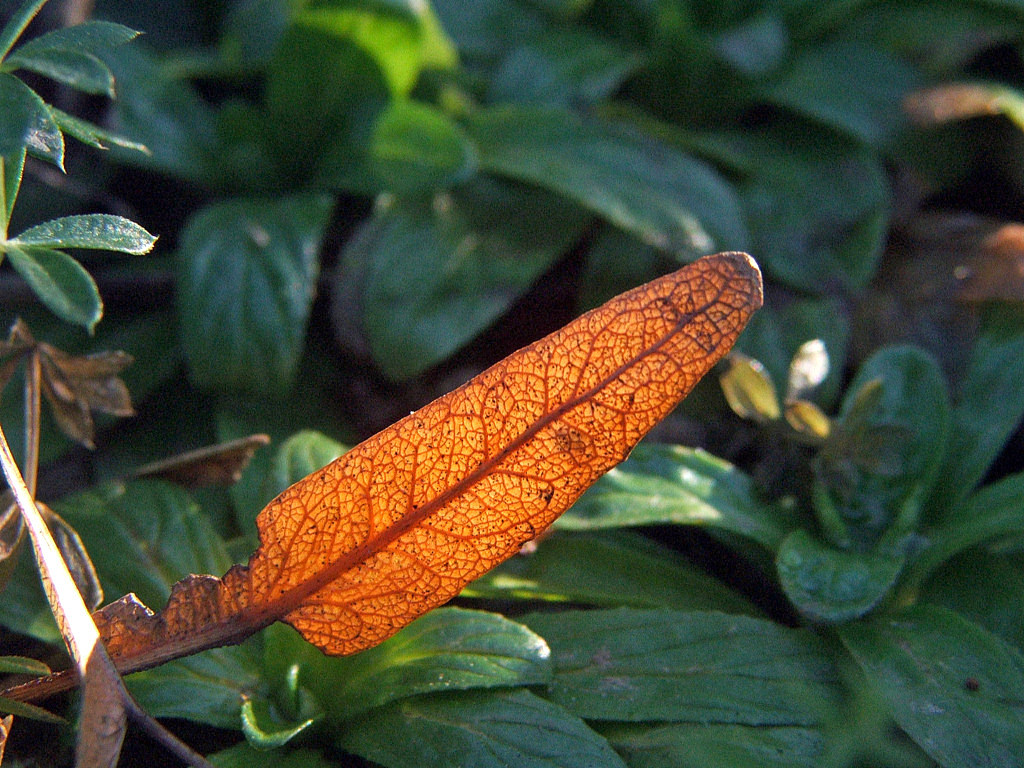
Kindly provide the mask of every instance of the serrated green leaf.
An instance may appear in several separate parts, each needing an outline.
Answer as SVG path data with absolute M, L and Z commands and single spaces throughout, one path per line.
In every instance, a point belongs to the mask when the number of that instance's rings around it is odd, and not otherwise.
M 26 0 L 8 20 L 0 31 L 0 60 L 5 58 L 17 40 L 47 0 Z
M 698 724 L 640 725 L 615 726 L 602 732 L 631 768 L 787 768 L 816 768 L 822 764 L 825 742 L 820 730 L 793 726 L 769 727 L 703 723 Z
M 64 320 L 80 325 L 91 331 L 102 317 L 103 305 L 97 286 L 87 271 L 74 259 L 60 251 L 32 246 L 28 247 L 8 247 L 6 254 L 17 271 L 29 284 L 42 302 L 52 311 Z
M 783 541 L 777 553 L 776 562 L 780 582 L 787 596 L 803 615 L 815 622 L 839 623 L 863 616 L 883 600 L 902 572 L 905 558 L 902 554 L 879 552 L 855 552 L 840 550 L 816 540 L 804 529 L 792 531 Z
M 718 580 L 694 566 L 684 557 L 642 535 L 622 529 L 596 532 L 552 532 L 537 543 L 537 551 L 512 558 L 470 584 L 462 593 L 463 597 L 495 599 L 526 599 L 613 607 L 624 606 L 643 608 L 663 607 L 684 610 L 716 610 L 755 615 L 757 609 Z
M 19 151 L 7 156 L 0 155 L 0 192 L 3 196 L 0 206 L 0 210 L 3 214 L 3 228 L 5 229 L 10 220 L 15 202 L 20 188 L 23 173 L 26 154 L 24 147 Z
M 135 223 L 123 217 L 109 214 L 88 214 L 63 217 L 29 228 L 12 240 L 15 245 L 49 248 L 77 248 L 115 251 L 136 255 L 148 253 L 152 248 L 157 238 Z
M 936 761 L 947 768 L 1020 767 L 1024 758 L 1024 659 L 1017 649 L 949 610 L 921 604 L 893 616 L 880 617 L 872 621 L 852 623 L 840 629 L 841 639 L 889 707 L 895 719 L 913 740 Z
M 199 385 L 281 392 L 288 388 L 294 378 L 305 339 L 305 333 L 319 267 L 318 250 L 332 202 L 327 196 L 306 195 L 272 200 L 231 200 L 207 206 L 191 218 L 182 234 L 178 262 L 178 307 L 184 345 L 193 378 Z
M 478 688 L 511 687 L 547 683 L 551 678 L 550 652 L 544 641 L 527 628 L 497 614 L 454 608 L 445 608 L 428 613 L 384 643 L 352 657 L 329 659 L 310 649 L 293 631 L 282 628 L 267 636 L 265 666 L 277 680 L 283 678 L 286 670 L 282 667 L 299 664 L 298 679 L 303 687 L 311 692 L 331 721 L 337 723 L 398 700 L 422 694 Z
M 133 150 L 147 154 L 151 154 L 150 150 L 144 145 L 133 141 L 69 114 L 51 106 L 51 112 L 58 125 L 63 132 L 90 146 L 103 149 L 109 145 Z
M 398 381 L 410 378 L 451 355 L 490 324 L 549 267 L 581 233 L 589 218 L 583 211 L 552 196 L 488 180 L 480 180 L 429 200 L 404 199 L 381 209 L 345 247 L 343 269 L 337 274 L 338 289 L 349 295 L 358 290 L 363 317 L 343 319 L 343 325 L 364 329 L 375 361 L 388 378 Z
M 752 248 L 766 272 L 789 285 L 812 294 L 827 295 L 837 289 L 852 290 L 864 287 L 873 275 L 885 241 L 889 218 L 889 185 L 880 158 L 867 148 L 805 123 L 785 123 L 764 133 L 746 132 L 734 136 L 737 151 L 745 155 L 749 170 L 740 188 L 744 207 L 752 232 Z M 802 342 L 826 332 L 815 329 Z
M 772 550 L 778 545 L 789 524 L 780 507 L 757 498 L 752 481 L 734 466 L 703 451 L 676 446 L 640 444 L 627 460 L 603 476 L 554 525 L 560 530 L 576 530 L 669 523 L 705 526 L 733 532 L 749 538 Z
M 719 613 L 624 609 L 601 611 L 572 611 L 528 615 L 522 620 L 549 642 L 555 677 L 547 693 L 552 701 L 587 719 L 619 721 L 648 721 L 803 726 L 819 723 L 832 709 L 836 699 L 835 672 L 825 648 L 811 632 L 786 628 L 765 620 Z
M 961 384 L 952 413 L 949 446 L 930 501 L 929 517 L 939 520 L 954 512 L 982 478 L 1024 415 L 1024 378 L 1019 374 L 1024 368 L 1024 315 L 1019 308 L 1006 304 L 996 304 L 985 309 L 981 332 L 975 345 L 965 378 Z
M 604 740 L 566 710 L 524 690 L 468 692 L 410 698 L 400 701 L 345 724 L 335 738 L 344 749 L 391 768 L 421 768 L 425 765 L 456 765 L 467 768 L 625 768 L 625 764 Z
M 44 51 L 56 50 L 71 51 L 88 54 L 103 54 L 116 47 L 135 39 L 140 33 L 123 25 L 106 21 L 91 20 L 74 26 L 56 29 L 34 38 L 20 45 L 11 58 L 28 54 L 35 55 Z
M 65 84 L 82 92 L 114 97 L 114 77 L 108 66 L 94 55 L 73 50 L 55 49 L 36 49 L 31 52 L 24 52 L 24 46 L 7 59 L 8 64 L 17 68 L 26 69 Z
M 724 249 L 745 249 L 749 238 L 734 191 L 712 167 L 654 139 L 598 119 L 583 120 L 565 109 L 504 106 L 474 112 L 468 124 L 470 135 L 478 142 L 482 168 L 555 191 L 605 217 L 608 221 L 637 235 L 641 240 L 662 249 L 692 256 Z

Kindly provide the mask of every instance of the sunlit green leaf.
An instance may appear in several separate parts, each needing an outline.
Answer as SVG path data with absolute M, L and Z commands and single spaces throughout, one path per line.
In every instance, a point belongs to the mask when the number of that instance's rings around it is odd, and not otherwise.
M 17 245 L 50 248 L 78 248 L 117 251 L 135 255 L 149 253 L 157 238 L 135 223 L 123 217 L 109 214 L 87 214 L 58 218 L 25 230 L 12 241 Z

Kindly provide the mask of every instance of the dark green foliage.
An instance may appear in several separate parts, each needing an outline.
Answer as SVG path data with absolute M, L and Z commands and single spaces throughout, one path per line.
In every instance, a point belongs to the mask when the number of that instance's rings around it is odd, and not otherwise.
M 137 359 L 125 376 L 141 416 L 126 428 L 102 422 L 90 480 L 52 505 L 80 535 L 110 601 L 129 591 L 160 609 L 173 583 L 191 572 L 219 574 L 254 551 L 254 517 L 276 493 L 340 454 L 348 444 L 466 379 L 469 373 L 612 295 L 714 250 L 749 249 L 766 273 L 766 302 L 741 339 L 726 388 L 748 424 L 732 417 L 714 386 L 702 386 L 659 433 L 663 442 L 704 442 L 704 450 L 647 442 L 593 487 L 534 547 L 469 586 L 458 605 L 432 612 L 377 648 L 347 659 L 326 658 L 281 624 L 247 641 L 131 675 L 128 686 L 151 714 L 235 731 L 240 743 L 211 757 L 218 766 L 524 767 L 1024 766 L 1024 469 L 1018 451 L 1024 400 L 1024 291 L 990 249 L 970 252 L 937 233 L 920 272 L 900 271 L 920 256 L 907 233 L 923 208 L 945 206 L 1006 217 L 1024 196 L 1020 45 L 1024 42 L 1024 11 L 1017 2 L 577 0 L 248 0 L 97 3 L 97 22 L 21 36 L 44 2 L 0 4 L 0 253 L 39 299 L 0 307 L 4 324 L 24 316 L 39 339 L 76 353 L 121 347 Z M 230 491 L 124 479 L 138 463 L 255 431 L 273 436 Z M 4 564 L 0 624 L 36 642 L 39 657 L 60 641 L 27 550 Z M 828 363 L 810 387 L 796 388 L 806 345 L 819 339 Z M 26 156 L 84 179 L 85 192 L 47 187 Z M 910 108 L 932 86 L 971 86 L 945 99 L 945 116 Z M 47 83 L 115 100 L 74 111 Z M 23 408 L 8 386 L 0 413 L 6 433 L 18 434 Z M 60 461 L 68 443 L 43 422 L 43 463 Z M 994 275 L 987 294 L 968 300 L 959 287 L 976 273 Z M 93 211 L 96 199 L 133 212 L 160 240 L 126 218 Z M 901 318 L 909 305 L 927 332 L 927 353 Z M 121 251 L 133 260 L 73 258 L 82 248 Z M 935 319 L 955 317 L 956 336 Z

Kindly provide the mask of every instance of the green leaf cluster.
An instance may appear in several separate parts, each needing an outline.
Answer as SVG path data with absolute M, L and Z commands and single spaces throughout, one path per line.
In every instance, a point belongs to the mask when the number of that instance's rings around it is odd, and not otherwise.
M 661 434 L 673 441 L 682 425 L 736 458 L 668 444 L 644 444 L 592 488 L 541 541 L 468 587 L 457 603 L 426 616 L 379 647 L 347 659 L 326 659 L 281 625 L 247 641 L 131 676 L 130 689 L 151 714 L 234 731 L 240 743 L 211 757 L 218 766 L 338 766 L 357 759 L 385 766 L 899 766 L 1019 766 L 1024 752 L 1024 473 L 1011 448 L 1024 413 L 1024 319 L 1017 299 L 981 302 L 954 316 L 963 334 L 935 339 L 935 315 L 925 313 L 922 333 L 871 334 L 896 310 L 881 301 L 905 286 L 891 272 L 910 196 L 947 201 L 993 167 L 1004 191 L 1020 195 L 1020 93 L 985 61 L 1024 43 L 1024 11 L 1009 2 L 871 2 L 623 0 L 235 0 L 214 4 L 105 2 L 96 7 L 109 18 L 17 42 L 42 1 L 11 11 L 0 41 L 0 150 L 4 256 L 57 317 L 97 331 L 91 343 L 19 305 L 38 337 L 76 349 L 126 348 L 138 361 L 125 375 L 142 417 L 117 431 L 102 422 L 89 487 L 52 505 L 81 538 L 109 598 L 131 592 L 158 609 L 174 581 L 190 573 L 220 573 L 255 549 L 255 515 L 276 493 L 341 453 L 353 438 L 398 417 L 572 314 L 712 250 L 749 249 L 765 270 L 767 305 L 751 321 L 718 391 L 699 389 Z M 171 244 L 145 262 L 95 262 L 92 279 L 66 249 L 147 252 L 154 238 L 124 217 L 82 213 L 26 172 L 26 156 L 64 167 L 64 134 L 110 150 L 85 174 Z M 273 436 L 233 487 L 186 490 L 162 481 L 122 479 L 132 467 L 181 449 L 256 433 Z M 25 551 L 0 600 L 2 626 L 47 644 L 60 641 Z M 27 86 L 41 77 L 91 95 L 118 96 L 97 126 L 59 111 Z M 920 106 L 929 88 L 967 83 L 942 120 Z M 0 418 L 10 434 L 25 417 L 6 392 Z M 124 285 L 106 324 L 98 287 Z M 43 426 L 44 462 L 64 450 Z M 19 196 L 20 235 L 6 235 Z M 749 430 L 728 415 L 727 404 L 755 423 Z M 940 309 L 956 302 L 923 292 Z

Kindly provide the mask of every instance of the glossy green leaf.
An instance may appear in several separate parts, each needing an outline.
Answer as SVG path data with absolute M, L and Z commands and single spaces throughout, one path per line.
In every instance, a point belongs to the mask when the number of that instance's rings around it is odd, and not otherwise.
M 915 72 L 899 59 L 878 48 L 847 40 L 809 45 L 782 77 L 769 88 L 766 95 L 773 102 L 842 130 L 863 141 L 880 144 L 892 137 L 902 121 L 901 100 L 920 81 Z
M 846 551 L 838 549 L 814 539 L 807 531 L 800 529 L 792 532 L 783 540 L 777 554 L 776 563 L 780 582 L 788 598 L 803 615 L 814 622 L 839 623 L 863 616 L 882 601 L 900 576 L 905 560 L 901 554 Z
M 756 608 L 715 578 L 691 564 L 686 558 L 642 535 L 624 529 L 592 532 L 552 532 L 537 543 L 535 551 L 512 558 L 472 583 L 463 591 L 462 596 L 491 599 L 537 600 L 613 607 L 624 606 L 647 608 L 663 607 L 684 610 L 717 610 L 739 613 L 758 613 Z
M 286 675 L 288 666 L 297 663 L 299 684 L 310 691 L 332 722 L 344 721 L 399 699 L 422 694 L 478 688 L 510 687 L 547 683 L 551 678 L 550 652 L 544 641 L 527 628 L 497 614 L 454 608 L 445 608 L 428 613 L 384 643 L 352 657 L 328 659 L 304 644 L 293 631 L 282 628 L 267 636 L 265 667 L 279 680 Z
M 593 103 L 610 96 L 641 65 L 642 57 L 625 49 L 611 39 L 595 35 L 582 27 L 574 28 L 559 27 L 550 29 L 523 45 L 513 47 L 497 66 L 488 83 L 487 99 L 492 103 L 506 102 L 572 106 Z
M 302 349 L 318 271 L 318 249 L 332 204 L 328 197 L 307 195 L 281 198 L 271 201 L 237 199 L 209 205 L 191 218 L 182 235 L 179 254 L 178 305 L 184 345 L 193 379 L 200 385 L 282 392 L 293 380 Z
M 925 548 L 914 564 L 913 574 L 918 578 L 924 578 L 947 560 L 963 551 L 986 542 L 1012 538 L 1024 535 L 1024 473 L 1016 473 L 983 487 L 948 513 L 941 525 L 926 534 Z
M 114 97 L 114 79 L 113 74 L 107 65 L 94 55 L 73 50 L 59 49 L 36 49 L 31 52 L 26 52 L 23 47 L 7 58 L 7 63 L 15 67 L 28 70 L 53 79 L 85 93 L 104 95 Z
M 483 180 L 428 200 L 401 200 L 381 209 L 345 247 L 343 270 L 338 273 L 338 290 L 361 292 L 354 305 L 363 307 L 361 321 L 350 318 L 342 324 L 363 327 L 377 365 L 391 380 L 407 380 L 451 355 L 499 317 L 577 238 L 589 219 L 584 212 L 549 195 L 504 184 Z M 354 302 L 338 302 L 334 308 L 341 311 Z
M 747 766 L 761 768 L 816 768 L 822 764 L 825 742 L 820 730 L 790 726 L 772 727 L 703 723 L 699 724 L 637 725 L 615 726 L 602 732 L 631 768 L 741 768 Z
M 935 359 L 918 347 L 884 347 L 863 364 L 849 386 L 838 421 L 840 430 L 846 429 L 847 443 L 835 443 L 835 452 L 820 455 L 821 492 L 828 495 L 827 504 L 833 504 L 849 527 L 852 540 L 872 543 L 887 529 L 894 545 L 900 537 L 916 529 L 922 505 L 934 483 L 943 460 L 950 421 L 949 397 L 944 377 Z M 855 417 L 862 388 L 872 382 L 880 382 L 880 396 L 869 412 Z
M 766 272 L 791 286 L 816 295 L 861 288 L 871 279 L 883 248 L 889 220 L 889 185 L 880 159 L 866 148 L 821 129 L 801 123 L 787 123 L 763 134 L 747 132 L 735 137 L 738 150 L 745 155 L 751 171 L 740 188 L 752 235 L 752 248 Z
M 64 144 L 62 135 L 54 120 L 49 108 L 38 95 L 17 78 L 5 72 L 0 72 L 0 156 L 11 157 L 25 150 L 32 155 L 50 162 L 63 169 Z
M 773 550 L 786 532 L 788 522 L 781 508 L 757 498 L 751 479 L 729 463 L 698 449 L 654 444 L 640 444 L 627 460 L 603 476 L 556 523 L 556 528 L 574 530 L 670 523 L 718 528 L 745 536 Z
M 74 26 L 59 28 L 33 38 L 20 45 L 8 61 L 22 55 L 36 55 L 43 51 L 60 50 L 88 54 L 103 54 L 138 37 L 140 33 L 123 25 L 107 21 L 91 20 Z
M 259 749 L 270 749 L 284 745 L 300 734 L 307 730 L 317 722 L 317 716 L 298 719 L 282 719 L 264 699 L 246 699 L 242 705 L 241 712 L 242 729 L 248 742 Z
M 17 40 L 47 0 L 26 0 L 6 21 L 0 32 L 0 59 L 5 58 Z
M 337 735 L 338 742 L 345 749 L 389 768 L 421 768 L 426 765 L 456 765 L 467 768 L 625 768 L 625 764 L 603 739 L 567 711 L 525 690 L 479 691 L 418 697 L 400 701 L 345 724 Z
M 24 231 L 14 239 L 14 243 L 24 246 L 51 248 L 78 248 L 116 251 L 136 255 L 148 253 L 153 247 L 157 238 L 135 223 L 123 217 L 109 214 L 85 214 L 58 218 L 30 228 Z
M 212 650 L 135 674 L 126 679 L 130 691 L 142 707 L 153 717 L 181 719 L 225 729 L 239 729 L 241 725 L 240 713 L 244 701 L 263 685 L 262 671 L 259 665 L 259 658 L 248 642 L 246 645 Z
M 872 621 L 851 623 L 840 630 L 842 640 L 866 675 L 886 701 L 896 721 L 924 751 L 946 768 L 975 768 L 979 766 L 1020 766 L 1024 750 L 1024 661 L 1019 650 L 951 611 L 921 604 L 893 616 L 880 617 Z
M 69 114 L 51 106 L 50 110 L 59 128 L 65 133 L 90 146 L 97 148 L 105 148 L 113 146 L 150 154 L 150 150 L 145 145 L 134 142 L 124 137 Z
M 58 316 L 65 320 L 82 326 L 91 331 L 102 317 L 103 305 L 97 286 L 90 275 L 76 260 L 60 251 L 33 246 L 29 247 L 8 247 L 6 254 L 14 268 L 29 284 L 34 292 L 45 305 Z
M 24 147 L 20 150 L 9 156 L 0 155 L 0 192 L 3 196 L 2 204 L 0 210 L 3 214 L 4 227 L 9 222 L 20 187 L 22 179 L 26 154 Z
M 529 615 L 522 620 L 549 642 L 555 677 L 547 693 L 552 700 L 584 718 L 617 721 L 705 722 L 771 726 L 804 726 L 820 722 L 830 710 L 835 700 L 835 672 L 824 646 L 810 632 L 786 628 L 765 620 L 719 613 L 624 609 L 601 611 L 572 611 Z
M 476 112 L 469 122 L 470 135 L 477 141 L 484 169 L 546 188 L 569 198 L 660 249 L 696 256 L 717 250 L 746 248 L 749 239 L 734 191 L 712 167 L 669 146 L 615 124 L 595 119 L 585 120 L 568 111 L 552 108 L 503 106 Z
M 1024 416 L 1024 378 L 1019 374 L 1024 367 L 1024 314 L 1019 307 L 1003 304 L 985 308 L 981 332 L 974 347 L 965 377 L 960 386 L 953 410 L 946 460 L 938 476 L 930 503 L 930 516 L 938 521 L 955 511 L 982 478 Z

